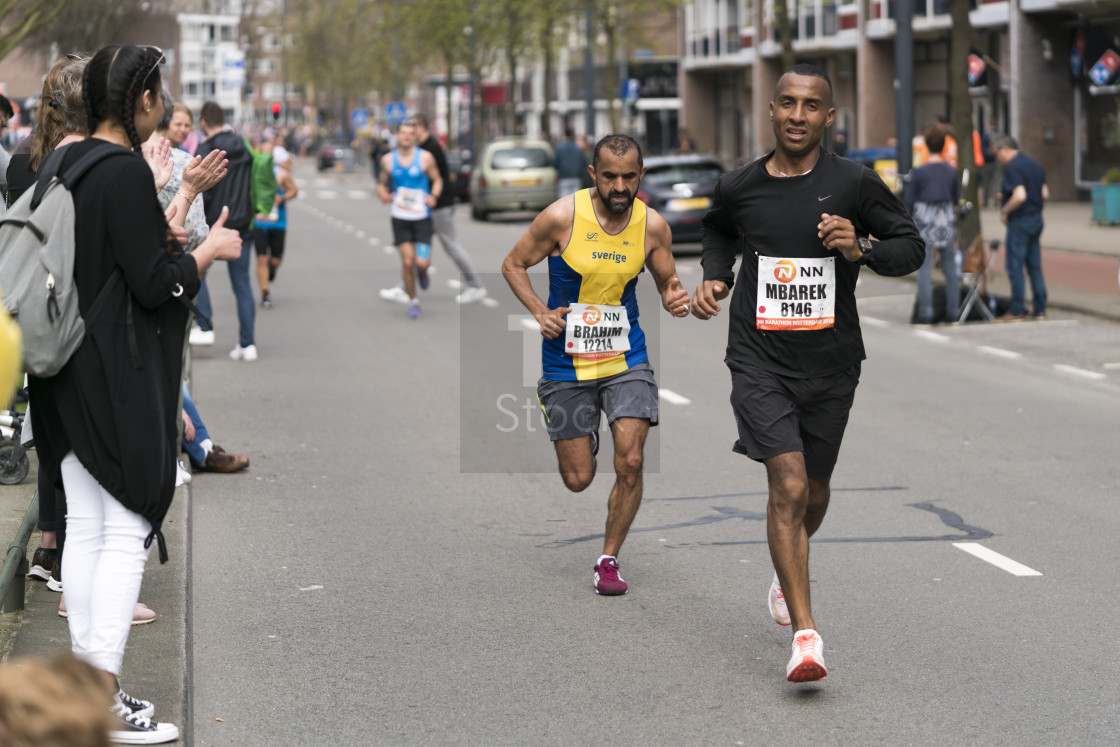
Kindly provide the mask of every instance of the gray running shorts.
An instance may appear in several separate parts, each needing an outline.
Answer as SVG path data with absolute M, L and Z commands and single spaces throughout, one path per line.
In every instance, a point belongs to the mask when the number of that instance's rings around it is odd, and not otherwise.
M 561 381 L 541 379 L 538 384 L 537 396 L 545 416 L 550 439 L 554 441 L 583 437 L 600 429 L 601 413 L 606 413 L 608 426 L 622 416 L 649 420 L 652 427 L 658 425 L 658 391 L 653 370 L 646 361 L 622 373 L 600 379 L 584 381 Z
M 739 436 L 732 450 L 760 462 L 783 453 L 800 452 L 804 454 L 807 476 L 812 479 L 823 480 L 830 476 L 836 463 L 861 370 L 859 363 L 844 371 L 820 377 L 800 379 L 778 375 L 758 367 L 728 360 L 732 378 L 731 402 Z

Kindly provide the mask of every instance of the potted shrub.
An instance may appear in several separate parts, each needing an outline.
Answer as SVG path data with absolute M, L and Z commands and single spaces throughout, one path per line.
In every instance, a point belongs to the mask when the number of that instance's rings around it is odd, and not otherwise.
M 1120 168 L 1112 167 L 1106 171 L 1099 184 L 1093 185 L 1091 190 L 1092 202 L 1092 218 L 1095 222 L 1107 224 L 1120 224 Z

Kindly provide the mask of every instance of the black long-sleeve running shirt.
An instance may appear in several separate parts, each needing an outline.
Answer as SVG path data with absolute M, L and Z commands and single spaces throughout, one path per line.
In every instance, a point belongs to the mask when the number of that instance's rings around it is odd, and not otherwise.
M 817 234 L 822 214 L 838 215 L 852 221 L 858 236 L 874 237 L 866 265 L 882 276 L 903 276 L 920 268 L 924 258 L 924 245 L 904 206 L 872 169 L 822 150 L 818 163 L 807 175 L 783 178 L 773 177 L 766 171 L 765 162 L 772 154 L 720 178 L 714 196 L 713 207 L 704 218 L 702 232 L 704 281 L 720 280 L 735 288 L 731 299 L 727 360 L 759 366 L 774 373 L 796 378 L 811 378 L 844 370 L 866 358 L 855 299 L 859 264 L 847 261 L 839 252 L 826 250 Z M 757 329 L 757 291 L 760 256 L 796 259 L 835 257 L 835 325 L 821 329 L 790 331 Z M 737 282 L 733 284 L 733 267 L 737 254 L 743 253 Z

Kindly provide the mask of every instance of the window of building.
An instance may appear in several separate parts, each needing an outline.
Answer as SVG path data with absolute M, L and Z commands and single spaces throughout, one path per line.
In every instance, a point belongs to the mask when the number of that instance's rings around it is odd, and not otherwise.
M 235 36 L 234 32 L 235 30 L 233 26 L 229 25 L 222 25 L 220 28 L 220 37 L 221 41 L 226 42 L 234 41 Z
M 193 81 L 187 82 L 184 86 L 185 96 L 192 97 L 197 97 L 199 94 L 199 86 L 198 82 Z
M 271 75 L 275 70 L 276 66 L 274 60 L 270 58 L 264 58 L 262 59 L 258 59 L 255 64 L 255 72 L 262 75 Z
M 202 88 L 204 97 L 208 98 L 212 98 L 216 97 L 217 89 L 216 82 L 212 80 L 203 81 Z

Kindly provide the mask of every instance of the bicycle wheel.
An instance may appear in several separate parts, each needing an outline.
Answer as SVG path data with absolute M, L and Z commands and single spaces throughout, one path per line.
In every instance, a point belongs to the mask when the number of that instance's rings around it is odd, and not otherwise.
M 23 454 L 15 465 L 10 465 L 11 457 L 16 444 L 6 438 L 4 443 L 0 444 L 0 484 L 7 485 L 15 485 L 21 483 L 28 475 L 30 466 L 27 455 Z

